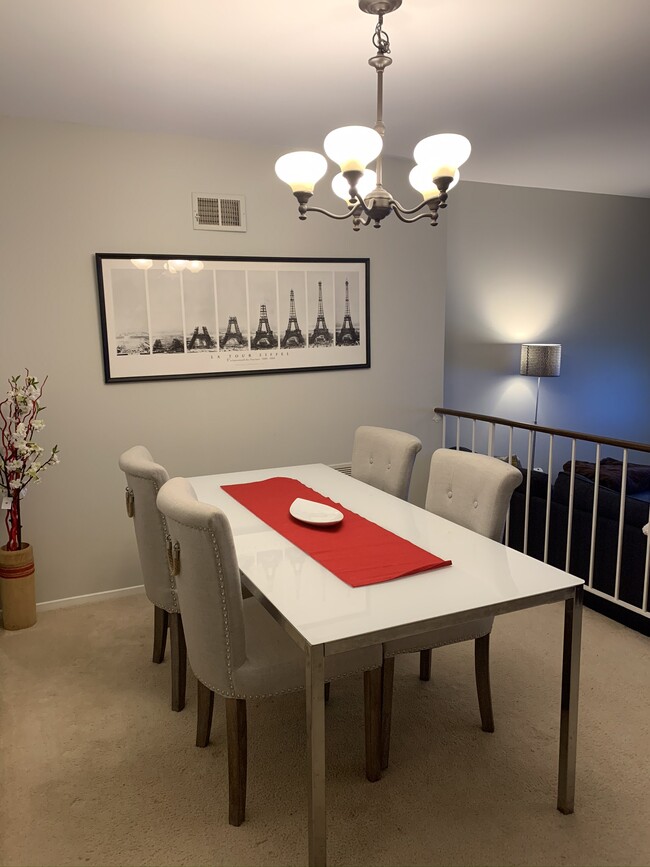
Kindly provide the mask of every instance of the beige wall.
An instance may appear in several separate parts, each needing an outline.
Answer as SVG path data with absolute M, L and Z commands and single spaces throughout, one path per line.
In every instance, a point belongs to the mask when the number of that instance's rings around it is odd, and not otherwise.
M 430 410 L 442 400 L 444 329 L 445 227 L 404 226 L 391 218 L 383 228 L 354 234 L 350 227 L 316 216 L 300 224 L 289 191 L 273 175 L 274 150 L 203 139 L 140 134 L 73 125 L 1 119 L 0 194 L 2 269 L 0 284 L 0 380 L 27 367 L 40 378 L 48 374 L 43 445 L 59 442 L 62 462 L 24 499 L 24 537 L 36 547 L 39 602 L 140 584 L 132 527 L 124 512 L 123 478 L 116 464 L 121 451 L 136 443 L 145 444 L 173 476 L 306 462 L 349 460 L 354 429 L 361 423 L 398 427 L 420 436 L 425 447 L 416 464 L 412 499 L 423 502 L 427 460 L 440 435 Z M 93 253 L 112 252 L 370 258 L 372 368 L 359 370 L 104 385 L 97 293 Z M 195 232 L 191 220 L 191 192 L 244 194 L 247 202 L 248 233 Z M 414 200 L 405 183 L 409 165 L 388 160 L 385 177 L 393 193 L 405 201 Z M 326 194 L 325 207 L 336 204 Z

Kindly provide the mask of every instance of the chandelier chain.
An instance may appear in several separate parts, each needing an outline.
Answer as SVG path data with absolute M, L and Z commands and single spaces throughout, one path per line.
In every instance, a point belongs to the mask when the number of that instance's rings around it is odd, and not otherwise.
M 378 14 L 378 20 L 372 40 L 373 44 L 381 56 L 382 55 L 390 54 L 390 43 L 388 35 L 382 28 L 383 26 L 383 14 Z

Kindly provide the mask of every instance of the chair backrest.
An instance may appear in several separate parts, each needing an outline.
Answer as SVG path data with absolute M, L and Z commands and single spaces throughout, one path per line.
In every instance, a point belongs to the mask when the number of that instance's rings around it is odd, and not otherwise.
M 174 547 L 175 577 L 190 664 L 195 676 L 214 691 L 227 696 L 234 696 L 236 671 L 246 660 L 244 621 L 239 568 L 230 525 L 226 516 L 219 508 L 199 502 L 191 485 L 185 478 L 173 478 L 164 485 L 157 497 L 158 508 L 165 516 Z
M 423 446 L 417 437 L 401 431 L 369 426 L 361 426 L 356 430 L 354 438 L 351 467 L 352 477 L 405 500 L 407 499 L 413 467 L 416 456 Z
M 134 526 L 139 556 L 146 594 L 153 604 L 168 611 L 178 612 L 178 605 L 168 565 L 166 546 L 167 529 L 164 518 L 156 507 L 156 498 L 159 490 L 169 478 L 167 471 L 153 460 L 151 453 L 144 446 L 134 446 L 122 454 L 119 459 L 119 467 L 125 474 L 128 487 L 132 492 Z
M 450 449 L 441 448 L 433 452 L 425 506 L 427 510 L 487 537 L 501 542 L 508 508 L 513 491 L 522 481 L 522 473 L 510 464 L 493 457 Z

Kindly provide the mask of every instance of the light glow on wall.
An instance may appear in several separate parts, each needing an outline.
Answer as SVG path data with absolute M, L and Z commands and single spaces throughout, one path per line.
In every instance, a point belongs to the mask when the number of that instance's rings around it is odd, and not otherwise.
M 498 285 L 486 285 L 476 296 L 480 314 L 495 336 L 505 341 L 520 342 L 541 342 L 555 327 L 565 313 L 567 306 L 567 292 L 570 287 L 558 286 L 538 285 L 527 275 L 515 280 L 510 274 L 507 284 L 501 280 Z

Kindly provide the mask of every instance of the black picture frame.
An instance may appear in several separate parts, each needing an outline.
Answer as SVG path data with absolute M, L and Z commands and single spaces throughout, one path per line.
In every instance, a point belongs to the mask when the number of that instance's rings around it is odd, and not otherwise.
M 369 258 L 244 257 L 117 253 L 95 253 L 105 383 L 366 368 L 370 368 Z

